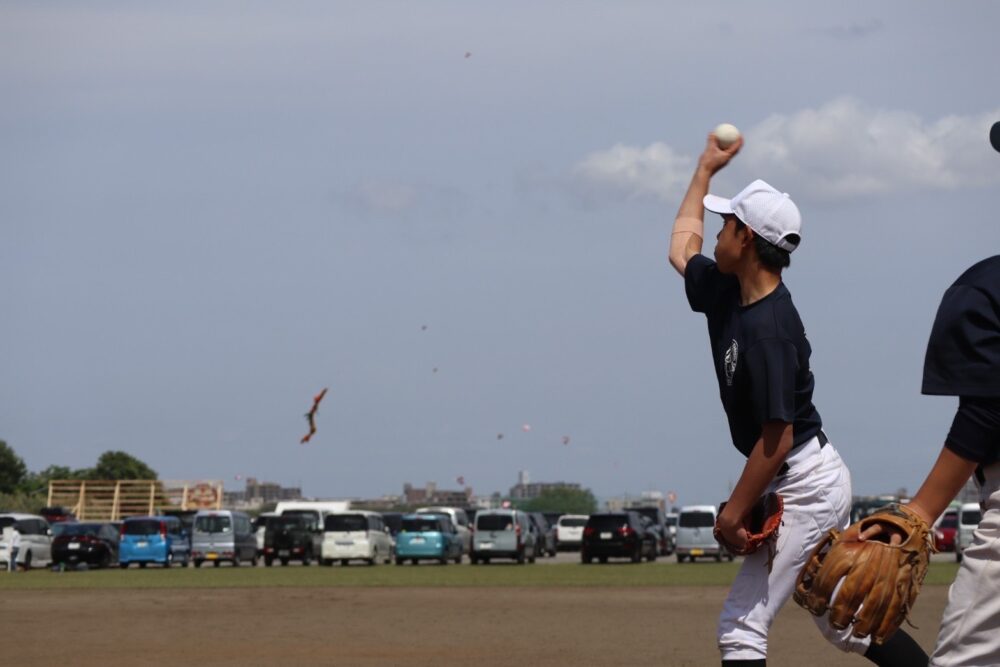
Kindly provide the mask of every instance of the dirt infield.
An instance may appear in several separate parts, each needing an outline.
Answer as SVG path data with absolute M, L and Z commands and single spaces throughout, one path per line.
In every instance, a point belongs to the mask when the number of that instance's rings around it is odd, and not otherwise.
M 713 628 L 726 590 L 725 586 L 652 588 L 286 588 L 169 590 L 4 591 L 0 615 L 5 638 L 0 651 L 6 665 L 166 665 L 170 664 L 241 665 L 447 666 L 460 664 L 484 666 L 627 665 L 705 666 L 719 664 Z M 809 615 L 791 602 L 782 611 L 772 633 L 769 666 L 808 664 L 814 667 L 868 663 L 859 657 L 844 655 L 823 642 Z M 947 586 L 925 586 L 912 618 L 920 630 L 910 630 L 926 650 L 932 647 L 947 594 Z

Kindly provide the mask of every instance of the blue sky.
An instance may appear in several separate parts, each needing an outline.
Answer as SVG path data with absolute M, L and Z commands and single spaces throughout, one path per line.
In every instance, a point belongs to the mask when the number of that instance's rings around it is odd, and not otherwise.
M 682 504 L 721 501 L 742 468 L 719 404 L 703 320 L 688 310 L 680 280 L 665 261 L 670 226 L 705 136 L 718 122 L 733 122 L 746 134 L 746 149 L 713 183 L 713 192 L 732 195 L 757 176 L 792 194 L 804 214 L 803 243 L 785 277 L 812 340 L 817 404 L 832 439 L 853 471 L 855 493 L 916 489 L 939 450 L 957 401 L 919 396 L 924 347 L 942 291 L 971 263 L 999 251 L 1000 156 L 988 146 L 988 129 L 1000 116 L 995 77 L 997 5 L 845 2 L 821 7 L 797 3 L 366 3 L 5 3 L 0 9 L 0 268 L 1 356 L 0 435 L 36 470 L 51 464 L 90 466 L 105 449 L 126 449 L 168 478 L 217 478 L 238 489 L 237 474 L 299 485 L 313 496 L 376 496 L 433 479 L 446 488 L 460 475 L 480 494 L 509 488 L 522 468 L 536 481 L 577 480 L 601 495 L 674 490 Z M 311 397 L 328 386 L 312 443 L 299 445 Z

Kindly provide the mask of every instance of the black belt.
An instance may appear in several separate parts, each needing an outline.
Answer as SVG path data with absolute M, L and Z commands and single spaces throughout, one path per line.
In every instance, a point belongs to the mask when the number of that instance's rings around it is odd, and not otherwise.
M 825 434 L 821 429 L 816 436 L 818 440 L 821 448 L 828 444 L 829 440 Z M 787 463 L 785 461 L 780 468 L 776 476 L 782 476 L 788 473 L 790 469 Z

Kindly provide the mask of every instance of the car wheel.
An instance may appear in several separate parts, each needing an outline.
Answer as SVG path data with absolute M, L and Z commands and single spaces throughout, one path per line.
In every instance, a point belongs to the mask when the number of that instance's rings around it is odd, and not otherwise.
M 252 567 L 257 567 L 259 561 L 259 557 L 255 552 L 254 556 L 251 559 L 251 563 Z
M 268 567 L 272 567 L 273 565 L 273 558 L 265 557 L 264 562 L 265 566 Z
M 650 553 L 650 554 L 647 559 L 647 562 L 654 562 L 658 559 L 658 555 L 655 549 Z
M 414 558 L 410 560 L 412 565 L 417 565 L 418 563 L 418 559 Z
M 397 557 L 395 560 L 395 564 L 398 566 L 402 566 L 404 563 L 404 559 Z
M 216 569 L 217 568 L 221 566 L 221 561 L 217 560 L 213 561 L 213 565 Z
M 641 562 L 642 558 L 642 552 L 641 546 L 635 550 L 631 555 L 631 563 L 637 563 Z
M 517 554 L 516 560 L 517 564 L 522 565 L 524 564 L 526 559 L 525 558 L 524 552 L 522 551 Z
M 684 563 L 686 557 L 682 554 L 678 553 L 677 552 L 676 557 L 678 563 Z
M 461 551 L 455 559 L 455 564 L 462 564 L 463 558 L 463 553 L 462 555 Z
M 602 564 L 606 564 L 608 561 L 608 557 L 606 556 L 603 556 L 599 557 L 599 562 Z
M 199 559 L 195 559 L 193 562 L 195 568 L 200 568 L 203 562 L 203 561 Z
M 722 555 L 721 551 L 715 554 L 715 560 L 717 563 L 722 561 Z
M 479 561 L 477 557 L 474 555 L 470 555 L 470 564 L 473 565 L 477 565 Z
M 126 569 L 129 567 L 129 563 L 127 562 L 119 562 L 119 565 L 120 569 Z
M 140 562 L 139 565 L 140 569 L 145 569 L 147 565 L 147 562 L 143 561 L 144 562 Z
M 590 564 L 592 563 L 592 559 L 588 556 L 585 553 L 581 552 L 581 563 L 584 564 Z
M 729 562 L 733 562 L 734 560 L 734 554 L 730 553 L 727 553 L 727 559 Z
M 438 559 L 440 565 L 444 566 L 448 565 L 448 561 L 447 557 L 442 558 Z
M 963 557 L 961 552 L 957 550 L 956 549 L 955 556 L 956 563 L 961 563 Z
M 303 558 L 302 563 L 303 566 L 310 566 L 312 561 L 312 554 L 311 550 L 306 552 Z
M 22 566 L 23 571 L 27 572 L 31 569 L 32 563 L 32 553 L 30 550 L 26 552 L 24 560 Z
M 320 561 L 323 566 L 329 567 L 333 565 L 333 560 L 331 559 L 323 559 Z
M 100 561 L 99 566 L 100 568 L 105 569 L 109 568 L 111 565 L 111 556 L 109 552 L 105 552 Z
M 341 561 L 340 562 L 342 567 L 347 567 L 349 564 L 349 560 L 347 559 L 341 559 Z
M 283 567 L 284 566 L 288 566 L 289 562 L 289 559 L 287 558 L 281 558 L 280 561 Z

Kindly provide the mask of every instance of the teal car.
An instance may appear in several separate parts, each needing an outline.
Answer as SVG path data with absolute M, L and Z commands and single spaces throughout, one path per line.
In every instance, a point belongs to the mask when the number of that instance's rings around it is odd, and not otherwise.
M 415 565 L 421 560 L 435 560 L 444 565 L 450 560 L 460 565 L 463 556 L 461 540 L 456 528 L 447 514 L 405 514 L 401 520 L 400 530 L 396 537 L 396 550 L 395 561 L 398 566 L 408 560 Z

